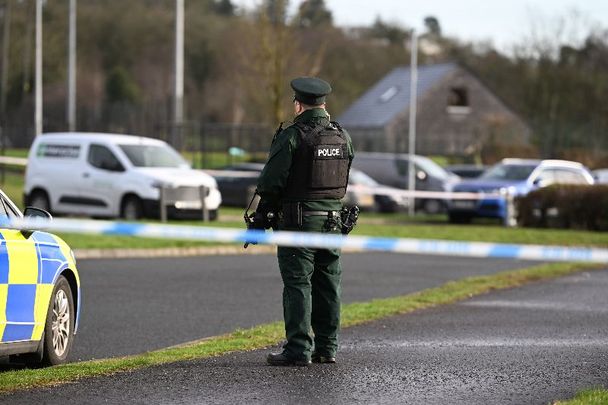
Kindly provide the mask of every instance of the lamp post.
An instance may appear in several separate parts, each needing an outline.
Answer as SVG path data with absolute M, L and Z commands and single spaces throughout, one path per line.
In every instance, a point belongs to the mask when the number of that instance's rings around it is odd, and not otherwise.
M 42 4 L 43 0 L 36 0 L 35 29 L 35 111 L 34 115 L 35 127 L 35 136 L 42 134 L 42 113 L 43 115 L 42 106 Z
M 68 130 L 72 132 L 76 130 L 76 0 L 70 0 L 69 5 L 69 27 L 68 50 L 68 82 L 67 115 Z
M 408 190 L 411 196 L 409 200 L 408 215 L 413 216 L 415 212 L 415 200 L 413 193 L 415 190 L 415 179 L 416 181 L 414 159 L 416 143 L 416 124 L 417 102 L 417 35 L 413 29 L 411 32 L 411 55 L 410 78 L 410 100 L 409 119 L 408 152 Z
M 181 126 L 183 122 L 183 106 L 184 80 L 183 76 L 184 72 L 184 0 L 176 0 L 175 38 L 175 56 L 174 75 L 175 79 L 174 84 L 174 126 L 173 133 L 174 143 L 176 140 L 177 134 L 181 134 Z

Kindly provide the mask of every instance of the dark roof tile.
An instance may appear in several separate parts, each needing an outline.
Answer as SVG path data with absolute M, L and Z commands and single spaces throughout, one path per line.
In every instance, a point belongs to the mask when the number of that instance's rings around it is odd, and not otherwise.
M 382 127 L 389 123 L 399 114 L 408 108 L 410 99 L 410 67 L 399 67 L 394 69 L 367 91 L 357 100 L 338 118 L 338 122 L 346 128 L 362 127 L 367 128 Z M 419 98 L 445 76 L 459 67 L 454 63 L 439 64 L 419 66 L 418 71 L 418 93 Z

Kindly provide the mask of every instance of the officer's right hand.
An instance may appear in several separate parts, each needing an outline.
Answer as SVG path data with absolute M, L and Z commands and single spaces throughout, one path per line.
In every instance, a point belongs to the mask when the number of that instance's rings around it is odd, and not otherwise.
M 251 229 L 260 230 L 265 230 L 267 227 L 267 221 L 266 217 L 263 213 L 256 211 L 252 219 L 252 221 L 249 228 Z
M 251 220 L 247 225 L 247 230 L 265 231 L 265 216 L 261 213 L 257 211 L 250 216 Z M 253 240 L 246 240 L 243 248 L 247 248 L 249 244 L 257 245 L 257 241 Z

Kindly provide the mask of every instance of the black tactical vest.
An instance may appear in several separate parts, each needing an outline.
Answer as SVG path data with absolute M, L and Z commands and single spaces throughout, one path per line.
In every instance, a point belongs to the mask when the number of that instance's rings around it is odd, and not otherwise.
M 345 195 L 348 182 L 349 168 L 349 158 L 346 138 L 338 124 L 332 122 L 328 126 L 320 125 L 311 126 L 307 124 L 299 123 L 293 125 L 299 131 L 300 141 L 293 157 L 286 189 L 283 198 L 293 200 L 340 199 Z

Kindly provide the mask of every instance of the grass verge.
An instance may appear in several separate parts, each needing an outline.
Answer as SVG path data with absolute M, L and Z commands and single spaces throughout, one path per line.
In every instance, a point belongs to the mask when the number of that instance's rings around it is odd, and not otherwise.
M 43 369 L 31 369 L 13 370 L 0 373 L 0 392 L 65 383 L 88 377 L 107 375 L 152 366 L 181 361 L 199 359 L 226 354 L 231 352 L 258 349 L 277 344 L 283 339 L 284 331 L 281 321 L 210 338 L 184 345 L 126 357 L 81 362 Z M 452 303 L 495 290 L 519 286 L 529 282 L 549 279 L 570 274 L 578 271 L 597 269 L 605 266 L 576 263 L 558 263 L 540 265 L 524 269 L 503 272 L 492 275 L 472 277 L 450 282 L 437 287 L 406 295 L 344 305 L 342 311 L 342 327 L 348 327 L 394 315 L 407 313 L 417 310 L 434 306 Z
M 600 388 L 601 389 L 595 389 L 585 390 L 578 393 L 574 398 L 570 400 L 560 401 L 555 402 L 555 405 L 603 405 L 608 403 L 608 391 Z

